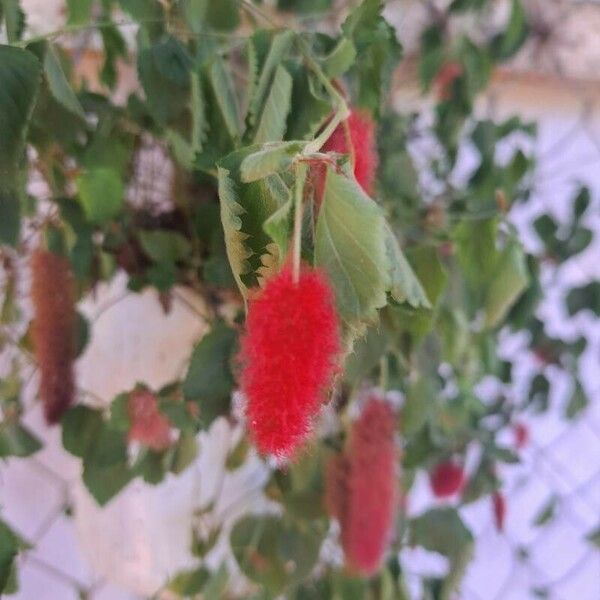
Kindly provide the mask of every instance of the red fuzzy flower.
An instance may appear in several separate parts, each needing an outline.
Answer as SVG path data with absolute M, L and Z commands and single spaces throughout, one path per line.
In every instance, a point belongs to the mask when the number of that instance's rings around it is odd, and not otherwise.
M 68 260 L 45 249 L 37 249 L 33 254 L 30 262 L 32 278 L 31 291 L 34 313 L 32 328 L 32 339 L 36 358 L 40 372 L 40 395 L 43 405 L 45 418 L 48 424 L 57 423 L 66 409 L 72 404 L 74 396 L 74 386 L 73 363 L 75 352 L 74 338 L 76 321 L 74 281 Z
M 376 131 L 376 126 L 371 116 L 368 112 L 353 108 L 346 122 L 339 124 L 322 148 L 322 152 L 334 152 L 342 154 L 350 154 L 354 162 L 354 174 L 358 183 L 368 195 L 372 195 L 377 170 L 379 162 L 375 137 Z M 320 163 L 314 166 L 312 170 L 315 189 L 315 200 L 319 205 L 323 196 L 326 173 L 326 168 L 324 164 Z
M 513 425 L 513 431 L 515 447 L 520 450 L 527 446 L 529 439 L 529 431 L 526 425 L 520 422 L 518 422 Z
M 500 492 L 495 492 L 492 496 L 492 504 L 495 524 L 498 531 L 500 532 L 504 530 L 504 528 L 506 513 L 507 508 L 505 496 Z
M 465 477 L 463 468 L 452 461 L 446 461 L 438 464 L 430 474 L 430 484 L 434 495 L 438 498 L 448 497 L 458 493 L 463 489 L 465 482 Z
M 130 442 L 135 441 L 157 452 L 164 450 L 171 445 L 171 428 L 170 423 L 166 416 L 160 412 L 157 399 L 149 390 L 137 389 L 129 394 L 127 409 L 130 422 L 128 437 Z
M 242 365 L 241 386 L 247 400 L 247 416 L 251 433 L 260 452 L 285 457 L 291 456 L 308 436 L 314 415 L 319 411 L 327 387 L 331 383 L 337 368 L 337 361 L 340 350 L 339 329 L 333 293 L 324 274 L 319 271 L 303 266 L 297 283 L 293 282 L 291 266 L 287 265 L 272 278 L 250 303 L 246 323 L 246 332 L 242 339 L 240 357 Z
M 394 415 L 388 404 L 381 400 L 373 398 L 368 401 L 361 416 L 354 424 L 345 454 L 334 457 L 328 465 L 326 476 L 326 506 L 331 515 L 340 521 L 342 544 L 349 567 L 364 576 L 370 576 L 379 569 L 389 542 L 395 518 L 398 497 L 395 475 Z

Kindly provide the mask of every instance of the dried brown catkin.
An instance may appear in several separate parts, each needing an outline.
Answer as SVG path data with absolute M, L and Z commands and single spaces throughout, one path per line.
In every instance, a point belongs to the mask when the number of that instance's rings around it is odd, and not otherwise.
M 34 310 L 32 336 L 35 354 L 40 372 L 40 395 L 47 424 L 57 423 L 66 409 L 71 405 L 74 397 L 74 385 L 73 364 L 75 352 L 75 328 L 76 320 L 74 279 L 69 263 L 65 258 L 44 249 L 37 249 L 33 254 L 30 261 L 32 275 L 31 294 Z

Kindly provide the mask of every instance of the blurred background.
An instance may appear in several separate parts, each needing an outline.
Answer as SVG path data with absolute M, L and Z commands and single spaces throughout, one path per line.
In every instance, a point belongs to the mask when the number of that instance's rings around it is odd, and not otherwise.
M 477 114 L 496 121 L 515 115 L 538 126 L 535 140 L 513 137 L 496 150 L 510 157 L 515 147 L 523 147 L 536 161 L 530 199 L 511 210 L 511 216 L 529 253 L 547 253 L 539 279 L 546 295 L 537 312 L 555 346 L 586 340 L 575 381 L 544 354 L 533 356 L 523 335 L 505 334 L 501 340 L 500 355 L 515 362 L 510 393 L 517 400 L 528 396 L 534 406 L 522 424 L 528 433 L 519 464 L 501 466 L 508 511 L 504 532 L 497 531 L 488 497 L 462 508 L 463 517 L 476 536 L 475 553 L 457 598 L 461 600 L 523 600 L 531 598 L 598 600 L 600 593 L 600 267 L 600 2 L 589 0 L 526 0 L 524 4 L 531 28 L 527 43 L 517 56 L 494 73 L 489 88 L 478 98 Z M 126 548 L 100 542 L 96 531 L 69 519 L 69 503 L 79 494 L 74 461 L 51 445 L 30 461 L 9 460 L 0 464 L 0 510 L 3 518 L 36 546 L 21 559 L 19 599 L 67 600 L 73 598 L 116 600 L 145 597 L 145 574 L 155 558 L 144 553 L 148 545 L 161 544 L 169 553 L 169 540 L 160 536 L 167 529 L 177 537 L 177 516 L 215 498 L 225 521 L 251 507 L 260 508 L 263 498 L 251 491 L 264 475 L 258 463 L 251 464 L 222 490 L 217 471 L 235 442 L 235 431 L 223 442 L 223 424 L 217 421 L 204 437 L 213 450 L 178 481 L 165 484 L 160 491 L 136 481 L 100 527 L 115 529 L 113 540 L 125 535 L 141 537 Z M 83 305 L 84 314 L 97 326 L 92 342 L 78 366 L 80 384 L 107 398 L 142 378 L 157 386 L 182 370 L 189 350 L 203 329 L 192 299 L 176 296 L 172 313 L 165 317 L 155 304 L 129 292 L 118 280 Z M 391 1 L 386 4 L 386 14 L 404 47 L 404 58 L 394 78 L 392 101 L 401 112 L 419 112 L 415 127 L 431 118 L 432 98 L 421 93 L 415 64 L 422 32 L 442 1 Z M 29 33 L 36 35 L 62 28 L 67 10 L 62 0 L 23 0 Z M 421 549 L 404 549 L 403 558 L 409 585 L 417 588 L 421 577 L 445 572 L 447 559 Z M 574 201 L 583 194 L 589 203 L 577 226 L 592 231 L 593 239 L 581 252 L 563 253 L 558 260 L 549 250 L 572 230 Z M 81 55 L 79 69 L 92 72 L 97 64 L 93 32 L 70 37 L 67 43 Z M 424 476 L 410 494 L 408 514 L 418 514 L 434 502 Z M 428 137 L 415 134 L 408 142 L 415 164 L 427 164 L 434 149 Z M 461 147 L 457 178 L 467 175 L 475 160 L 475 150 L 467 141 Z M 144 168 L 157 179 L 166 167 L 161 157 L 149 153 Z M 32 428 L 47 437 L 38 414 L 34 409 L 27 418 Z M 147 532 L 143 524 L 164 514 L 164 529 Z M 505 21 L 511 2 L 494 2 L 499 23 Z M 125 72 L 118 95 L 136 86 L 134 74 Z M 479 393 L 494 396 L 496 381 L 483 381 Z M 333 2 L 331 21 L 343 13 L 344 2 Z M 173 497 L 183 497 L 182 506 L 172 509 Z

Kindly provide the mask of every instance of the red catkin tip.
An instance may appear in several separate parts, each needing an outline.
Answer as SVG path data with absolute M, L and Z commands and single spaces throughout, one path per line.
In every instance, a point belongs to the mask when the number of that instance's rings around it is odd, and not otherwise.
M 128 438 L 130 442 L 137 442 L 157 452 L 163 451 L 170 446 L 172 440 L 170 423 L 166 416 L 160 412 L 157 399 L 154 394 L 147 390 L 138 389 L 130 392 L 127 403 L 127 410 L 130 423 Z
M 247 401 L 246 412 L 251 434 L 256 445 L 261 453 L 272 454 L 282 458 L 292 456 L 309 434 L 313 419 L 321 407 L 326 389 L 333 380 L 340 351 L 339 326 L 334 303 L 334 296 L 324 273 L 302 265 L 298 282 L 293 281 L 291 268 L 289 264 L 269 280 L 264 288 L 250 302 L 246 323 L 246 330 L 241 341 L 240 361 L 242 365 L 241 386 Z
M 374 191 L 374 185 L 379 161 L 376 142 L 376 125 L 371 116 L 366 110 L 352 109 L 349 117 L 346 122 L 339 125 L 334 131 L 322 148 L 322 152 L 334 152 L 342 154 L 351 154 L 354 160 L 354 176 L 367 195 L 372 195 Z M 324 190 L 326 167 L 322 164 L 318 164 L 313 167 L 313 179 L 315 187 L 315 197 L 317 204 L 321 202 Z
M 500 492 L 495 492 L 492 496 L 492 504 L 494 519 L 495 524 L 498 531 L 500 532 L 504 531 L 504 527 L 506 515 L 507 508 L 505 496 Z
M 31 255 L 31 296 L 34 313 L 32 328 L 32 338 L 35 356 L 40 370 L 40 397 L 42 401 L 45 419 L 48 424 L 56 424 L 74 400 L 74 386 L 73 363 L 75 351 L 75 342 L 74 338 L 76 319 L 74 282 L 69 262 L 64 258 L 44 249 L 38 249 Z
M 461 492 L 465 484 L 465 475 L 462 467 L 451 461 L 445 461 L 437 465 L 430 474 L 430 484 L 434 495 L 438 498 L 443 498 L 451 496 Z
M 363 576 L 370 576 L 379 570 L 390 541 L 398 503 L 396 480 L 396 453 L 394 439 L 394 415 L 388 404 L 378 398 L 370 398 L 360 417 L 353 425 L 349 443 L 344 454 L 334 457 L 327 466 L 325 503 L 328 510 L 340 523 L 342 544 L 348 567 Z

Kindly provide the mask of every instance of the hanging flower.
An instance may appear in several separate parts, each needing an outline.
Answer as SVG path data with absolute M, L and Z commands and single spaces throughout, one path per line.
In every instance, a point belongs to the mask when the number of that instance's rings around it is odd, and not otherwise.
M 336 456 L 329 462 L 326 474 L 326 506 L 330 514 L 340 522 L 342 544 L 348 565 L 351 569 L 364 576 L 370 576 L 379 569 L 389 543 L 395 518 L 398 501 L 395 472 L 394 414 L 388 404 L 377 398 L 370 398 L 359 419 L 354 423 L 348 446 L 344 454 Z
M 438 498 L 443 498 L 452 496 L 462 491 L 465 484 L 465 476 L 463 468 L 452 461 L 445 461 L 437 465 L 430 474 L 430 484 L 434 495 Z
M 157 452 L 163 451 L 171 445 L 171 426 L 169 420 L 159 409 L 157 398 L 149 390 L 137 389 L 128 394 L 127 409 L 130 425 L 128 436 L 130 442 L 135 441 Z
M 340 350 L 339 327 L 332 290 L 324 274 L 320 271 L 302 266 L 298 282 L 294 282 L 289 264 L 267 281 L 266 285 L 250 303 L 246 323 L 246 332 L 242 339 L 240 356 L 242 365 L 241 386 L 247 400 L 247 416 L 251 433 L 260 452 L 285 457 L 291 456 L 305 440 L 310 431 L 313 419 L 324 400 L 326 388 L 330 385 L 337 368 L 337 361 Z
M 75 353 L 75 337 L 76 315 L 74 282 L 69 263 L 65 258 L 40 248 L 33 253 L 30 264 L 32 280 L 31 291 L 34 313 L 32 328 L 32 338 L 35 355 L 40 371 L 40 396 L 42 401 L 45 418 L 48 424 L 56 424 L 74 400 L 74 385 L 73 364 Z

